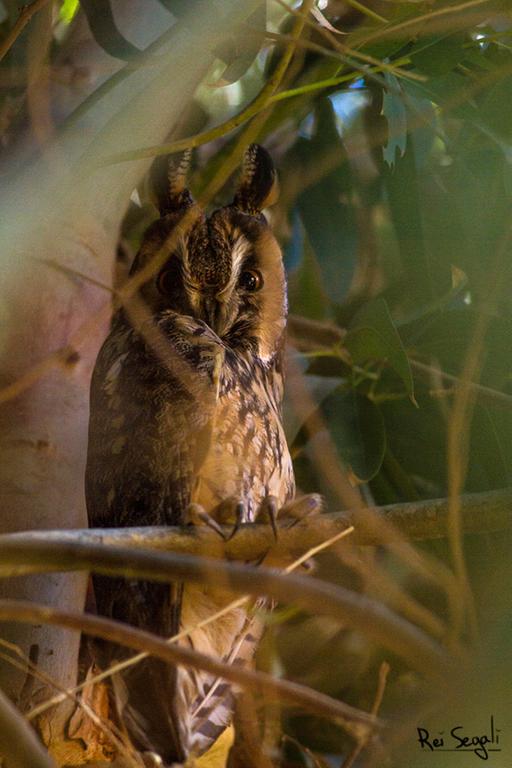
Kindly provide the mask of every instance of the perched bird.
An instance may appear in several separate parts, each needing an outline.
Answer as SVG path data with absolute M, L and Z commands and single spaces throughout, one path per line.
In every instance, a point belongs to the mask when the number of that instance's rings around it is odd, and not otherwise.
M 92 380 L 86 494 L 90 526 L 178 525 L 203 521 L 213 526 L 232 517 L 237 523 L 253 521 L 264 512 L 275 525 L 275 514 L 295 497 L 294 475 L 281 419 L 283 388 L 282 361 L 287 308 L 286 285 L 281 252 L 262 211 L 276 197 L 276 175 L 271 158 L 261 146 L 251 145 L 245 153 L 241 177 L 232 203 L 206 216 L 186 189 L 187 156 L 169 163 L 164 173 L 160 163 L 153 175 L 160 216 L 148 229 L 130 272 L 141 283 L 135 298 L 116 311 L 109 334 L 99 353 Z M 181 763 L 190 753 L 202 754 L 231 722 L 234 701 L 231 686 L 204 673 L 169 666 L 149 657 L 114 681 L 117 715 L 138 750 L 160 756 L 164 764 Z M 193 627 L 228 602 L 226 594 L 205 585 L 165 585 L 95 576 L 94 585 L 98 613 L 168 637 L 185 627 Z M 181 641 L 193 648 L 226 661 L 249 664 L 262 627 L 240 607 Z M 117 655 L 107 645 L 109 661 Z

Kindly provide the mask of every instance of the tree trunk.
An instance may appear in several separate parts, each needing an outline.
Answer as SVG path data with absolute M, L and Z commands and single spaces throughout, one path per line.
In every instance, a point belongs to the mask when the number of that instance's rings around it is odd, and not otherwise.
M 4 176 L 13 180 L 3 191 L 2 278 L 0 289 L 0 532 L 86 526 L 83 480 L 86 451 L 89 377 L 109 320 L 110 292 L 68 270 L 73 270 L 109 287 L 120 225 L 130 194 L 149 166 L 150 160 L 98 167 L 101 158 L 115 152 L 159 143 L 169 134 L 214 59 L 214 50 L 257 5 L 257 0 L 244 3 L 225 0 L 220 14 L 218 4 L 208 3 L 174 26 L 170 43 L 158 50 L 148 65 L 134 69 L 102 98 L 97 99 L 71 129 L 59 132 L 34 154 L 32 125 L 14 148 Z M 79 638 L 52 627 L 1 626 L 1 635 L 37 660 L 39 668 L 60 686 L 71 686 L 76 678 Z M 77 609 L 84 603 L 85 581 L 79 574 L 16 578 L 0 584 L 0 595 Z M 0 686 L 25 709 L 49 693 L 48 686 L 1 662 Z M 56 87 L 47 91 L 60 121 L 76 99 Z M 144 27 L 147 2 L 129 3 L 132 28 Z M 88 71 L 94 72 L 93 50 L 100 62 L 110 58 L 91 42 L 85 47 Z M 165 14 L 170 26 L 173 16 Z

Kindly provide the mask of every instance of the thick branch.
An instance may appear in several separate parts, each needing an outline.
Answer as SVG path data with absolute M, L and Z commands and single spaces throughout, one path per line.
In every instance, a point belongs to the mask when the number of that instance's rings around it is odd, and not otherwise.
M 358 512 L 344 511 L 306 518 L 290 526 L 288 522 L 279 528 L 279 537 L 276 543 L 272 527 L 264 524 L 244 524 L 230 541 L 222 542 L 217 534 L 206 526 L 184 527 L 138 527 L 118 529 L 88 529 L 68 531 L 44 531 L 44 541 L 114 544 L 126 547 L 141 547 L 185 554 L 214 556 L 243 561 L 258 559 L 269 553 L 278 557 L 299 555 L 335 536 L 352 524 L 356 528 L 349 539 L 351 543 L 361 545 L 378 545 L 384 543 L 377 527 L 369 528 L 358 525 Z M 384 522 L 389 522 L 410 540 L 428 540 L 445 538 L 447 529 L 448 499 L 430 500 L 376 507 L 367 509 Z M 460 497 L 464 532 L 468 534 L 493 533 L 512 529 L 512 487 L 497 491 L 471 494 Z M 0 536 L 0 543 L 17 540 L 25 542 L 41 540 L 42 534 L 36 531 Z M 387 528 L 386 542 L 391 530 Z M 226 526 L 225 534 L 231 530 Z
M 106 547 L 102 544 L 71 541 L 54 536 L 49 541 L 45 534 L 27 536 L 12 534 L 0 537 L 0 578 L 37 573 L 91 570 L 97 573 L 166 582 L 178 580 L 214 584 L 238 594 L 267 595 L 281 602 L 292 603 L 313 614 L 330 615 L 366 634 L 376 642 L 405 659 L 409 665 L 429 677 L 446 682 L 453 673 L 453 661 L 441 646 L 431 640 L 425 633 L 378 602 L 333 584 L 292 574 L 282 574 L 266 567 L 228 563 L 213 559 L 182 554 L 157 552 L 124 547 Z

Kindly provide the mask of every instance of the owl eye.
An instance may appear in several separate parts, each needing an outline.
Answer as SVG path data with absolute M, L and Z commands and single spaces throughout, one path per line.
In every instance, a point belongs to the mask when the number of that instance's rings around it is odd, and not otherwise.
M 161 294 L 168 294 L 173 292 L 176 288 L 179 276 L 179 268 L 176 262 L 172 262 L 172 266 L 166 266 L 160 273 L 157 278 L 156 284 L 158 289 Z
M 263 278 L 261 273 L 257 270 L 246 270 L 241 273 L 239 280 L 239 285 L 241 288 L 250 292 L 255 292 L 260 290 L 263 286 Z

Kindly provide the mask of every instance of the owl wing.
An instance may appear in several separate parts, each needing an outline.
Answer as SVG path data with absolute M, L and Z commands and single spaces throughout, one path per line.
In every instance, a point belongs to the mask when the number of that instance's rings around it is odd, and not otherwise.
M 116 321 L 98 356 L 91 387 L 89 439 L 86 475 L 86 496 L 90 525 L 94 527 L 117 527 L 147 525 L 178 525 L 183 523 L 198 472 L 210 448 L 213 419 L 218 396 L 218 373 L 222 364 L 223 345 L 208 327 L 197 321 L 168 312 L 158 323 L 160 349 L 151 346 L 121 318 Z M 171 761 L 184 759 L 175 710 L 176 671 L 158 660 L 147 659 L 115 680 L 114 688 L 121 716 L 138 748 L 154 751 Z M 182 585 L 168 585 L 95 576 L 93 580 L 98 613 L 165 636 L 170 636 L 179 631 Z M 109 644 L 98 645 L 95 652 L 99 665 L 105 667 L 120 651 Z

